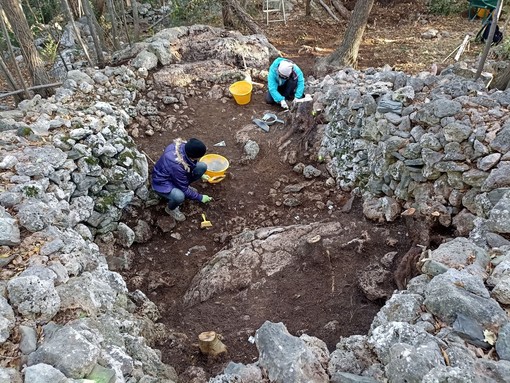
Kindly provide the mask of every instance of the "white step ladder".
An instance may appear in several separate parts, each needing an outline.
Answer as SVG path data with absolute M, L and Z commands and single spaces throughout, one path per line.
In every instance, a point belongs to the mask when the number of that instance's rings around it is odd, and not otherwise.
M 286 17 L 284 0 L 263 0 L 263 11 L 266 15 L 266 23 L 268 26 L 270 22 L 278 22 L 283 21 L 286 25 Z M 270 14 L 274 14 L 276 18 L 271 19 Z

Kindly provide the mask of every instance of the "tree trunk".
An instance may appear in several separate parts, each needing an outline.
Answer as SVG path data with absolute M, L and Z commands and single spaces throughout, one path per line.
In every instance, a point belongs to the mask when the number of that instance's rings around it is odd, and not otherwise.
M 0 23 L 3 35 L 7 38 L 5 38 L 6 43 L 12 63 L 15 68 L 18 79 L 21 85 L 24 90 L 24 94 L 27 99 L 31 98 L 31 94 L 28 92 L 27 87 L 19 66 L 15 59 L 14 53 L 10 39 L 8 38 L 9 34 L 3 17 L 0 16 Z M 8 81 L 13 84 L 10 86 L 16 87 L 16 81 L 12 80 L 9 80 L 10 73 L 2 58 L 3 67 L 5 66 L 4 72 Z M 16 102 L 21 101 L 21 96 L 16 96 Z M 4 15 L 3 14 L 3 10 L 0 4 L 0 14 Z M 15 87 L 13 90 L 17 90 Z
M 323 0 L 318 0 L 319 3 L 336 22 L 339 22 L 340 20 L 338 18 Z
M 498 20 L 498 16 L 500 12 L 503 2 L 503 0 L 499 0 L 496 7 L 492 14 L 492 21 L 491 26 L 487 40 L 486 39 L 484 50 L 480 59 L 479 65 L 474 79 L 475 81 L 479 79 L 489 52 L 491 46 L 493 42 L 493 39 L 497 24 Z
M 112 25 L 112 38 L 115 51 L 116 50 L 120 49 L 120 45 L 118 39 L 117 21 L 116 16 L 115 7 L 113 1 L 114 0 L 107 0 L 107 6 L 108 12 Z
M 236 15 L 248 28 L 252 33 L 257 34 L 264 34 L 263 30 L 262 30 L 249 14 L 243 9 L 237 0 L 225 0 L 230 7 Z
M 0 55 L 0 63 L 1 71 L 3 72 L 4 76 L 5 79 L 9 86 L 12 90 L 17 90 L 17 86 L 16 82 L 14 78 L 10 72 L 2 57 Z M 19 93 L 15 95 L 14 96 L 15 100 L 16 104 L 17 104 L 23 100 L 23 98 Z M 30 97 L 28 90 L 25 89 L 25 96 L 28 100 Z
M 82 10 L 81 4 L 80 0 L 69 0 L 68 6 L 70 10 L 73 17 L 72 18 L 73 20 L 78 19 L 83 15 Z
M 340 14 L 344 19 L 349 20 L 350 20 L 351 16 L 351 12 L 338 0 L 332 0 L 332 3 L 334 7 Z
M 496 76 L 489 87 L 492 89 L 506 90 L 510 84 L 510 64 L 504 71 Z
M 105 6 L 105 0 L 94 0 L 93 3 L 93 7 L 95 11 L 97 19 L 98 18 L 99 18 L 103 15 Z
M 87 17 L 88 22 L 92 37 L 97 57 L 98 65 L 102 67 L 104 64 L 103 47 L 99 38 L 99 32 L 96 26 L 97 20 L 95 24 L 95 17 L 93 13 L 90 5 L 89 0 L 83 0 L 82 3 L 84 11 Z
M 232 9 L 226 0 L 222 0 L 222 12 L 223 24 L 225 29 L 235 29 L 235 25 L 233 21 L 233 14 Z
M 122 21 L 123 25 L 126 35 L 127 40 L 130 47 L 132 45 L 132 41 L 130 36 L 129 33 L 129 29 L 127 25 L 126 14 L 126 12 L 124 4 L 124 0 L 120 0 L 120 4 Z
M 33 84 L 38 85 L 48 84 L 50 80 L 45 68 L 43 62 L 39 56 L 33 40 L 33 36 L 25 16 L 23 12 L 19 1 L 15 0 L 0 0 L 0 3 L 7 17 L 20 46 L 22 53 L 33 79 Z M 37 91 L 41 96 L 46 97 L 50 96 L 51 92 L 47 89 L 41 89 Z
M 70 5 L 67 0 L 61 0 L 61 3 L 65 13 L 68 19 L 68 22 L 72 24 L 71 25 L 81 47 L 90 65 L 93 66 L 94 64 L 90 57 L 86 44 L 82 40 L 80 32 L 77 27 L 74 21 L 73 13 L 72 13 Z
M 212 356 L 214 357 L 222 353 L 227 352 L 227 348 L 220 340 L 217 333 L 213 331 L 206 331 L 208 332 L 203 332 L 199 334 L 199 346 L 200 350 L 203 354 Z
M 305 15 L 306 17 L 310 17 L 311 15 L 311 0 L 306 0 L 305 5 Z
M 139 41 L 140 33 L 139 17 L 138 10 L 138 4 L 136 0 L 133 0 L 132 3 L 133 23 L 134 23 L 133 28 L 134 26 L 134 36 L 135 42 Z
M 320 60 L 315 67 L 315 71 L 317 75 L 324 75 L 329 72 L 350 66 L 355 66 L 364 31 L 365 30 L 370 12 L 374 3 L 374 0 L 358 0 L 353 11 L 351 18 L 342 42 L 339 48 L 330 55 Z

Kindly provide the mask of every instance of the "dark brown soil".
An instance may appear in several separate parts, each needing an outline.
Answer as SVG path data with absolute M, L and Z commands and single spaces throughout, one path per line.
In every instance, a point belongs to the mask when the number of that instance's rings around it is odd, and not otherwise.
M 231 161 L 227 179 L 215 185 L 197 184 L 199 191 L 213 197 L 214 201 L 207 205 L 187 201 L 182 208 L 188 219 L 172 231 L 182 236 L 179 241 L 155 226 L 152 241 L 136 247 L 136 264 L 126 276 L 131 288 L 140 288 L 157 304 L 162 314 L 162 322 L 175 334 L 159 344 L 165 362 L 175 367 L 180 375 L 190 366 L 200 366 L 211 376 L 220 373 L 228 361 L 250 363 L 258 358 L 257 349 L 247 340 L 264 321 L 283 322 L 293 335 L 305 333 L 322 338 L 332 351 L 340 337 L 355 334 L 365 334 L 382 303 L 368 301 L 357 287 L 356 276 L 366 265 L 393 250 L 403 255 L 411 246 L 403 221 L 377 226 L 363 217 L 359 200 L 355 200 L 351 212 L 343 213 L 341 208 L 350 196 L 325 185 L 326 176 L 321 178 L 312 187 L 314 195 L 320 196 L 321 204 L 306 198 L 301 206 L 292 208 L 280 204 L 283 186 L 304 181 L 278 153 L 278 141 L 290 127 L 273 125 L 269 134 L 259 130 L 250 136 L 259 143 L 261 150 L 256 160 L 248 164 L 242 162 L 242 146 L 235 143 L 235 134 L 255 117 L 260 117 L 268 110 L 279 113 L 280 117 L 289 120 L 289 116 L 278 109 L 265 104 L 263 91 L 254 92 L 249 105 L 239 106 L 232 100 L 226 103 L 198 96 L 187 99 L 189 108 L 184 111 L 193 121 L 192 127 L 168 132 L 137 140 L 137 145 L 153 159 L 157 159 L 167 144 L 177 137 L 187 138 L 196 137 L 204 141 L 211 152 L 223 155 Z M 322 251 L 313 261 L 307 260 L 272 277 L 259 289 L 227 293 L 192 307 L 184 307 L 182 298 L 195 274 L 221 249 L 229 244 L 230 238 L 244 230 L 268 226 L 285 226 L 300 223 L 341 221 L 346 227 L 353 227 L 353 236 L 369 238 L 361 249 L 354 243 L 348 247 L 344 242 L 333 243 L 327 258 Z M 388 64 L 400 70 L 414 72 L 428 68 L 448 55 L 461 41 L 466 31 L 476 31 L 478 26 L 459 15 L 451 18 L 429 17 L 428 24 L 420 24 L 418 15 L 424 11 L 414 2 L 397 1 L 386 7 L 377 4 L 374 8 L 360 53 L 359 68 Z M 324 14 L 309 21 L 299 17 L 291 18 L 287 26 L 273 24 L 265 29 L 271 42 L 300 65 L 307 76 L 311 74 L 315 58 L 328 52 L 338 44 L 347 23 L 331 23 Z M 200 355 L 197 345 L 198 333 L 211 330 L 221 333 L 229 353 L 215 360 L 208 360 Z M 314 154 L 305 152 L 299 145 L 300 134 L 296 133 L 286 150 L 297 149 L 300 162 L 314 165 L 327 174 L 323 165 L 316 162 Z M 422 31 L 438 26 L 451 32 L 451 38 L 442 42 L 423 41 L 419 37 Z M 164 215 L 164 201 L 157 206 L 145 210 L 138 216 L 153 222 Z M 200 230 L 201 212 L 214 224 L 210 229 Z M 167 115 L 182 116 L 177 112 L 168 108 Z M 219 141 L 226 141 L 226 147 L 213 147 Z M 276 199 L 269 194 L 271 188 L 278 190 Z M 334 208 L 322 207 L 328 201 L 333 202 Z
M 129 281 L 136 275 L 136 286 L 146 293 L 158 306 L 163 315 L 162 321 L 172 330 L 185 335 L 161 344 L 164 359 L 181 373 L 190 365 L 202 366 L 210 373 L 220 373 L 227 360 L 248 364 L 258 358 L 257 349 L 247 340 L 264 321 L 283 322 L 292 334 L 305 333 L 322 338 L 332 350 L 341 336 L 366 333 L 382 302 L 369 302 L 357 287 L 357 273 L 371 261 L 378 259 L 391 250 L 404 254 L 410 246 L 402 223 L 389 224 L 379 227 L 363 218 L 359 199 L 355 201 L 350 213 L 342 213 L 340 209 L 349 197 L 339 191 L 325 186 L 325 178 L 319 179 L 312 188 L 315 194 L 321 196 L 324 203 L 331 199 L 335 206 L 333 210 L 316 208 L 315 201 L 306 200 L 298 207 L 278 206 L 269 194 L 270 187 L 281 191 L 285 185 L 306 181 L 278 154 L 276 143 L 289 127 L 272 127 L 270 133 L 259 132 L 253 137 L 260 145 L 261 151 L 255 161 L 245 165 L 241 163 L 242 147 L 235 143 L 234 136 L 238 129 L 250 123 L 252 116 L 260 116 L 269 108 L 263 101 L 264 94 L 254 94 L 250 105 L 240 106 L 231 101 L 225 104 L 204 98 L 190 98 L 187 103 L 197 112 L 192 114 L 195 126 L 178 134 L 184 137 L 198 137 L 204 140 L 212 152 L 225 155 L 231 162 L 227 179 L 217 184 L 211 185 L 200 183 L 196 185 L 199 191 L 212 196 L 214 200 L 209 206 L 186 200 L 182 210 L 187 216 L 187 220 L 177 225 L 173 232 L 181 234 L 182 240 L 176 240 L 155 227 L 153 240 L 135 248 L 137 254 L 135 267 L 127 275 Z M 328 258 L 324 252 L 317 254 L 313 260 L 305 259 L 297 267 L 287 269 L 270 279 L 259 289 L 224 294 L 192 307 L 184 307 L 182 299 L 193 277 L 208 260 L 229 242 L 230 237 L 244 230 L 267 226 L 281 226 L 340 220 L 347 227 L 356 227 L 350 239 L 369 237 L 360 249 L 357 241 L 350 245 L 340 242 L 334 244 Z M 229 350 L 228 356 L 213 362 L 202 359 L 196 346 L 198 333 L 210 330 L 221 333 Z M 153 158 L 157 158 L 164 146 L 176 136 L 170 132 L 158 137 L 138 140 L 138 145 Z M 156 207 L 146 210 L 143 214 L 153 220 L 165 215 L 163 201 Z M 201 230 L 200 223 L 202 211 L 213 224 L 213 228 Z M 304 157 L 302 152 L 301 160 L 325 170 L 320 164 Z M 300 133 L 295 133 L 291 147 L 298 148 Z M 218 148 L 211 145 L 224 139 L 228 146 Z M 398 239 L 394 247 L 390 238 Z M 157 283 L 160 278 L 165 284 Z

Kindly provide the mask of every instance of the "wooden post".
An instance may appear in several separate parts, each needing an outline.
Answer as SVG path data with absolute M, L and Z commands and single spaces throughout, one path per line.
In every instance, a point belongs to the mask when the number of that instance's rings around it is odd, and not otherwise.
M 116 50 L 120 49 L 120 43 L 119 45 L 117 26 L 117 21 L 115 7 L 113 0 L 107 0 L 107 7 L 109 15 L 111 20 L 112 26 L 112 39 L 114 47 Z
M 462 43 L 459 48 L 454 60 L 457 61 L 461 58 L 460 57 L 464 51 L 470 39 L 470 34 L 466 35 Z
M 487 40 L 486 39 L 484 50 L 480 59 L 478 68 L 474 78 L 476 82 L 480 77 L 491 46 L 492 46 L 493 40 L 494 35 L 498 20 L 499 15 L 503 4 L 503 0 L 498 0 L 496 8 L 492 14 L 492 21 L 491 26 Z
M 99 32 L 97 21 L 90 5 L 89 0 L 81 0 L 82 5 L 86 16 L 92 37 L 93 42 L 96 52 L 97 61 L 99 66 L 104 66 L 103 46 L 99 37 L 100 31 Z
M 222 353 L 227 352 L 227 348 L 221 341 L 218 337 L 217 333 L 213 331 L 206 331 L 208 332 L 203 332 L 198 336 L 199 340 L 199 345 L 200 351 L 204 354 L 212 356 L 216 356 Z

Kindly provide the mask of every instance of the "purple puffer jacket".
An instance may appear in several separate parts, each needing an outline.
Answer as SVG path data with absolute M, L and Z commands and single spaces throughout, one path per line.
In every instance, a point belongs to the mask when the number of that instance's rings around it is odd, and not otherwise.
M 192 172 L 197 164 L 187 157 L 184 147 L 185 141 L 177 138 L 173 143 L 166 147 L 164 152 L 155 165 L 152 174 L 152 188 L 159 193 L 169 193 L 174 188 L 178 188 L 184 193 L 186 198 L 194 200 L 201 201 L 202 195 L 189 188 Z

